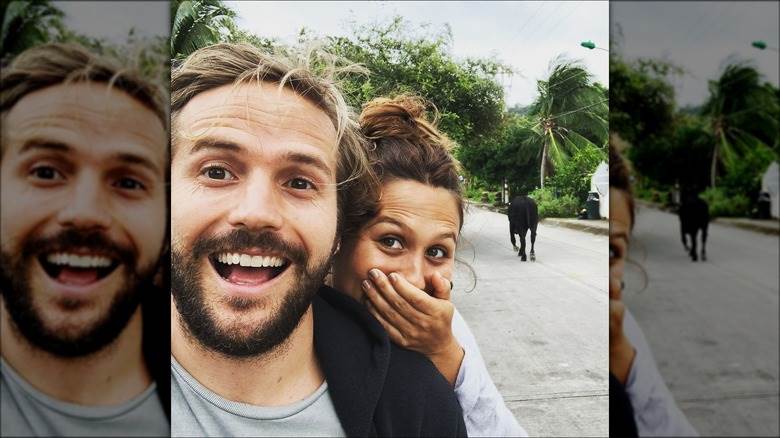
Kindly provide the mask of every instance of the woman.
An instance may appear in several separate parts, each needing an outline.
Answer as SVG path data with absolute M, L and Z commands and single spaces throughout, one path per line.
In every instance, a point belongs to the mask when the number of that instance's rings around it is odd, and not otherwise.
M 627 165 L 610 140 L 609 150 L 610 192 L 610 227 L 609 234 L 610 256 L 610 281 L 609 285 L 610 305 L 610 374 L 622 387 L 617 390 L 617 395 L 625 394 L 630 406 L 623 404 L 613 405 L 613 395 L 611 390 L 610 399 L 611 415 L 619 411 L 615 408 L 624 408 L 623 412 L 632 412 L 636 432 L 640 436 L 696 436 L 696 432 L 679 409 L 658 370 L 649 347 L 641 330 L 622 302 L 623 272 L 629 245 L 629 237 L 635 221 L 635 208 Z
M 369 310 L 384 327 L 393 342 L 426 355 L 453 386 L 462 408 L 469 436 L 522 436 L 526 435 L 504 403 L 488 373 L 473 336 L 466 323 L 449 300 L 456 248 L 464 216 L 464 202 L 458 177 L 459 165 L 451 154 L 452 142 L 425 118 L 425 104 L 420 98 L 401 96 L 393 99 L 375 99 L 364 107 L 360 117 L 361 128 L 368 141 L 368 154 L 381 188 L 381 194 L 367 214 L 345 224 L 343 245 L 334 264 L 334 286 L 367 305 Z

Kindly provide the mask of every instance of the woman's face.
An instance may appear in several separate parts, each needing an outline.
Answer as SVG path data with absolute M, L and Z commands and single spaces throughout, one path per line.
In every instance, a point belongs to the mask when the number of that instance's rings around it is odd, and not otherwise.
M 455 196 L 446 189 L 433 187 L 412 180 L 394 180 L 385 184 L 382 188 L 378 214 L 362 228 L 353 242 L 346 242 L 336 260 L 334 276 L 334 287 L 360 301 L 363 296 L 361 282 L 368 278 L 368 270 L 378 268 L 386 274 L 396 272 L 402 275 L 415 286 L 430 293 L 433 289 L 431 281 L 433 274 L 437 271 L 446 279 L 452 278 L 456 246 L 460 224 L 458 203 Z
M 631 227 L 631 219 L 628 195 L 625 191 L 614 188 L 610 188 L 609 198 L 610 202 L 610 218 L 609 241 L 610 254 L 609 258 L 610 270 L 610 289 L 617 287 L 619 288 L 622 280 L 625 261 L 628 249 L 629 235 Z

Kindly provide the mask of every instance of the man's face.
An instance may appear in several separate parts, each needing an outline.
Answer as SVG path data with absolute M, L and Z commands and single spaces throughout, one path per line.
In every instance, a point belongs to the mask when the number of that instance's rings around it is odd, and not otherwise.
M 183 329 L 203 346 L 229 357 L 249 357 L 267 352 L 286 340 L 308 308 L 327 271 L 335 241 L 337 217 L 336 166 L 336 132 L 330 120 L 318 107 L 287 89 L 266 83 L 254 83 L 237 86 L 224 86 L 196 95 L 176 117 L 172 169 L 172 294 Z
M 4 304 L 17 330 L 35 346 L 61 356 L 79 356 L 97 351 L 117 337 L 137 308 L 139 298 L 137 285 L 148 281 L 153 275 L 164 243 L 166 224 L 166 194 L 165 179 L 167 135 L 164 126 L 154 113 L 126 93 L 95 83 L 72 83 L 49 87 L 24 96 L 4 117 L 1 176 L 2 214 L 2 290 Z

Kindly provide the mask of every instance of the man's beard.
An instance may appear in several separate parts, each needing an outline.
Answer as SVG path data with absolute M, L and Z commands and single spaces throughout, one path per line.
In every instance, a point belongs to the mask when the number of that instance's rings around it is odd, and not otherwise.
M 255 232 L 243 229 L 237 229 L 223 236 L 211 238 L 201 237 L 186 255 L 174 250 L 172 254 L 172 267 L 171 290 L 185 333 L 207 349 L 232 359 L 253 358 L 269 353 L 285 342 L 300 322 L 322 284 L 332 259 L 330 254 L 310 268 L 308 262 L 310 257 L 302 247 L 285 241 L 274 232 Z M 273 312 L 267 320 L 261 323 L 247 334 L 236 334 L 240 331 L 219 322 L 205 297 L 202 282 L 203 273 L 201 269 L 204 260 L 220 252 L 237 252 L 247 248 L 255 248 L 284 255 L 291 264 L 285 269 L 296 269 L 290 274 L 296 279 L 275 310 L 273 302 L 268 302 L 262 298 L 256 300 L 233 297 L 225 297 L 219 300 L 238 313 L 251 308 L 266 307 Z M 231 318 L 234 322 L 240 320 L 239 316 Z M 283 272 L 278 275 L 288 274 Z
M 124 329 L 137 309 L 144 290 L 152 288 L 156 265 L 141 270 L 137 269 L 137 253 L 132 247 L 117 244 L 100 232 L 89 230 L 68 229 L 54 236 L 27 239 L 17 253 L 0 252 L 0 287 L 5 306 L 15 329 L 33 346 L 56 356 L 66 358 L 83 357 L 99 351 L 114 341 Z M 124 269 L 125 280 L 122 288 L 115 292 L 110 304 L 98 320 L 72 333 L 48 326 L 39 307 L 35 303 L 32 281 L 33 266 L 39 256 L 58 251 L 64 252 L 73 248 L 88 248 L 109 254 L 120 263 L 115 269 Z M 72 312 L 91 304 L 82 300 L 62 297 L 54 305 L 67 312 Z

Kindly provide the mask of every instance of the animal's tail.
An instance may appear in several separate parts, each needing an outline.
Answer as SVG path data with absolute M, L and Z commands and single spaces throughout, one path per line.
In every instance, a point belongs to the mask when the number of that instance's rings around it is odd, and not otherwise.
M 526 203 L 525 201 L 526 207 L 525 211 L 526 213 L 526 223 L 528 228 L 531 228 L 530 211 L 532 206 L 531 202 L 532 202 L 530 198 L 526 197 Z

